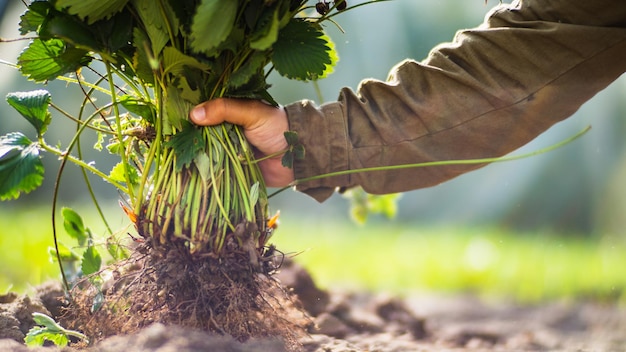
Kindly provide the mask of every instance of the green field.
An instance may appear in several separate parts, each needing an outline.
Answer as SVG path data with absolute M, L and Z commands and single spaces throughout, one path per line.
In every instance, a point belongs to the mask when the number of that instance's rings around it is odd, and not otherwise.
M 557 235 L 550 233 L 513 233 L 496 228 L 417 227 L 395 222 L 374 222 L 362 226 L 346 221 L 332 221 L 312 216 L 296 219 L 292 215 L 283 218 L 272 240 L 283 252 L 308 268 L 320 286 L 327 288 L 382 290 L 397 293 L 413 291 L 472 292 L 480 295 L 513 299 L 528 302 L 550 299 L 577 298 L 626 302 L 626 244 L 616 240 Z M 0 293 L 10 288 L 19 292 L 48 279 L 58 277 L 58 268 L 48 257 L 48 247 L 52 245 L 49 209 L 40 208 L 13 210 L 4 208 L 0 216 L 0 240 L 2 273 L 0 277 Z M 93 216 L 85 216 L 87 225 L 98 235 L 105 232 L 93 223 Z M 121 222 L 111 226 L 123 226 Z

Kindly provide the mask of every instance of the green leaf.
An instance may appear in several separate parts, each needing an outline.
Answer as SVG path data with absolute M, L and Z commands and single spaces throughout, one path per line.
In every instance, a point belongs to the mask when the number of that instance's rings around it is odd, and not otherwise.
M 277 41 L 280 24 L 280 20 L 278 15 L 278 11 L 277 9 L 269 13 L 266 11 L 260 20 L 262 27 L 255 32 L 256 35 L 253 35 L 250 42 L 250 48 L 258 50 L 264 50 L 268 49 Z
M 250 190 L 250 206 L 253 207 L 255 206 L 258 201 L 259 197 L 260 188 L 260 184 L 257 180 L 252 186 Z
M 63 223 L 64 227 L 68 235 L 73 238 L 77 240 L 79 246 L 84 246 L 88 238 L 87 231 L 85 227 L 82 219 L 80 215 L 72 209 L 67 207 L 62 208 Z
M 83 254 L 81 265 L 81 270 L 83 275 L 87 276 L 97 272 L 101 269 L 102 259 L 99 253 L 93 245 L 89 245 Z
M 192 107 L 202 102 L 201 95 L 201 90 L 198 88 L 192 88 L 189 81 L 186 76 L 180 76 L 178 82 L 176 86 L 179 90 L 177 94 L 181 97 L 177 103 L 176 109 L 176 113 L 179 114 L 177 119 L 182 119 L 186 120 L 187 112 L 191 111 Z
M 194 162 L 203 182 L 206 183 L 210 181 L 210 159 L 208 155 L 204 152 L 199 152 L 194 159 Z
M 133 44 L 136 49 L 133 55 L 132 62 L 133 69 L 141 80 L 148 83 L 154 83 L 154 78 L 152 69 L 150 63 L 152 56 L 149 52 L 150 46 L 150 41 L 145 32 L 138 28 L 133 29 Z
M 180 75 L 186 71 L 183 70 L 187 67 L 194 68 L 206 72 L 208 72 L 211 68 L 207 65 L 202 63 L 195 58 L 184 54 L 177 49 L 170 46 L 168 46 L 163 49 L 163 69 L 164 73 L 172 72 L 175 75 Z
M 321 78 L 328 74 L 334 63 L 337 57 L 330 40 L 317 25 L 303 20 L 293 19 L 280 31 L 277 41 L 273 46 L 272 62 L 279 73 L 287 78 L 301 80 L 312 80 Z
M 147 33 L 147 38 L 149 38 L 153 56 L 159 55 L 170 39 L 169 28 L 173 31 L 172 35 L 175 36 L 178 34 L 179 23 L 177 18 L 167 2 L 151 0 L 131 0 L 144 26 L 143 27 Z
M 54 38 L 59 39 L 71 44 L 76 47 L 88 50 L 100 51 L 101 44 L 96 39 L 88 26 L 77 18 L 57 11 L 51 12 L 44 20 L 38 32 L 40 39 L 45 40 Z
M 127 183 L 126 175 L 126 171 L 123 162 L 118 162 L 112 169 L 109 175 L 113 181 L 123 183 Z M 128 174 L 130 183 L 134 186 L 139 184 L 140 178 L 136 168 L 129 165 L 128 168 Z
M 34 126 L 39 136 L 44 134 L 51 119 L 51 115 L 48 109 L 51 99 L 50 93 L 45 90 L 34 90 L 36 91 L 24 92 L 17 92 L 9 93 L 6 98 L 9 105 L 18 111 L 30 124 Z
M 58 243 L 58 252 L 62 262 L 67 262 L 69 263 L 78 261 L 80 257 L 76 253 L 66 246 L 61 243 Z M 58 260 L 56 248 L 52 247 L 48 247 L 48 253 L 53 261 L 57 261 Z
M 62 327 L 52 318 L 42 313 L 36 312 L 32 313 L 32 317 L 37 325 L 30 329 L 24 339 L 26 346 L 42 346 L 47 340 L 53 342 L 56 346 L 63 347 L 67 345 L 69 341 L 67 334 L 69 332 Z M 73 331 L 68 331 L 73 333 L 76 336 L 84 337 L 84 335 Z
M 102 19 L 109 18 L 118 12 L 122 10 L 128 1 L 129 0 L 57 0 L 55 5 L 58 10 L 65 9 L 71 14 L 79 16 L 83 20 L 87 20 L 87 24 L 91 24 Z
M 267 90 L 267 88 L 266 87 L 265 89 L 258 91 L 256 96 L 255 98 L 259 100 L 263 100 L 265 101 L 274 107 L 278 107 L 279 105 L 277 101 L 273 98 Z
M 180 25 L 181 31 L 186 32 L 183 34 L 188 35 L 192 20 L 195 13 L 198 2 L 198 0 L 166 0 L 172 10 L 172 14 L 178 18 L 181 23 Z
M 293 146 L 292 150 L 294 155 L 295 160 L 303 160 L 305 157 L 305 149 L 303 145 L 302 144 L 298 144 L 298 145 Z
M 195 106 L 181 96 L 182 92 L 176 86 L 169 85 L 167 88 L 167 98 L 165 104 L 165 109 L 167 122 L 178 129 L 183 129 L 183 123 L 187 121 L 190 111 Z M 189 91 L 184 90 L 185 86 L 183 85 L 183 91 L 190 95 L 193 93 L 188 87 Z M 181 80 L 181 84 L 187 84 L 186 80 Z M 197 96 L 199 97 L 199 92 L 197 92 Z
M 129 254 L 125 247 L 121 245 L 119 245 L 112 237 L 108 237 L 106 243 L 106 247 L 108 252 L 115 261 L 129 258 Z
M 264 52 L 255 51 L 246 61 L 242 66 L 233 72 L 229 79 L 227 83 L 229 89 L 234 89 L 248 84 L 252 79 L 254 75 L 261 74 L 262 76 L 262 69 L 266 64 L 267 58 L 267 54 Z
M 156 116 L 156 108 L 151 102 L 139 99 L 129 95 L 125 95 L 118 98 L 120 99 L 118 100 L 125 109 L 134 114 L 141 117 L 146 121 L 151 124 L 155 122 Z
M 44 328 L 34 327 L 26 334 L 24 341 L 27 346 L 44 346 L 45 341 L 49 341 L 53 342 L 56 346 L 63 347 L 68 345 L 69 339 L 65 334 L 57 332 L 50 332 Z
M 37 188 L 42 184 L 44 173 L 44 167 L 39 154 L 37 143 L 33 143 L 25 136 L 18 132 L 14 132 L 0 137 L 0 200 L 17 199 L 21 193 L 28 193 Z
M 228 0 L 201 0 L 193 19 L 190 36 L 191 40 L 191 48 L 196 52 L 204 53 L 208 56 L 213 56 L 213 50 L 225 40 L 232 31 L 238 8 L 238 1 Z
M 126 49 L 130 54 L 132 45 L 133 28 L 136 24 L 133 16 L 129 10 L 124 10 L 115 15 L 110 19 L 106 21 L 101 21 L 96 23 L 90 27 L 90 30 L 100 44 L 103 51 L 107 51 L 109 53 L 113 53 L 121 49 Z
M 67 346 L 68 342 L 69 344 L 69 339 L 67 335 L 61 333 L 57 334 L 51 333 L 53 334 L 46 334 L 45 333 L 44 338 L 51 341 L 57 346 L 62 347 Z
M 52 5 L 46 1 L 33 1 L 29 6 L 26 12 L 20 16 L 20 21 L 19 26 L 21 35 L 24 35 L 30 32 L 36 32 L 41 24 L 42 24 L 48 12 Z
M 20 66 L 20 71 L 29 78 L 35 81 L 40 82 L 54 79 L 66 73 L 75 71 L 82 66 L 86 66 L 90 62 L 91 58 L 87 55 L 87 51 L 71 47 L 67 47 L 63 41 L 58 39 L 52 39 L 45 41 L 38 39 L 34 39 L 30 44 L 18 57 L 18 63 Z
M 25 344 L 30 347 L 39 346 L 43 346 L 46 340 L 46 336 L 47 332 L 43 328 L 39 327 L 32 327 L 26 335 L 24 339 Z
M 285 152 L 281 160 L 282 165 L 289 168 L 293 168 L 293 164 L 295 160 L 299 160 L 304 159 L 305 153 L 305 149 L 303 145 L 299 143 L 298 134 L 294 131 L 287 131 L 283 133 L 289 147 L 289 150 Z
M 293 151 L 291 150 L 287 150 L 289 151 L 286 151 L 281 159 L 281 162 L 282 166 L 289 168 L 293 168 L 294 156 Z
M 176 159 L 175 168 L 177 172 L 181 171 L 185 167 L 189 167 L 198 154 L 202 152 L 205 147 L 202 135 L 202 131 L 194 126 L 190 123 L 185 121 L 183 125 L 183 129 L 179 132 L 172 136 L 170 140 L 165 145 L 165 146 L 173 149 L 175 154 Z
M 54 332 L 59 332 L 63 331 L 63 328 L 52 318 L 44 314 L 36 312 L 34 312 L 33 314 L 32 312 L 32 317 L 36 324 L 44 327 L 49 330 L 47 331 Z
M 298 144 L 298 135 L 296 131 L 285 131 L 284 134 L 285 140 L 286 140 L 288 145 L 290 146 L 294 146 Z
M 103 132 L 97 131 L 96 134 L 96 142 L 94 142 L 94 144 L 93 148 L 98 151 L 102 151 L 103 147 L 104 139 L 105 136 Z

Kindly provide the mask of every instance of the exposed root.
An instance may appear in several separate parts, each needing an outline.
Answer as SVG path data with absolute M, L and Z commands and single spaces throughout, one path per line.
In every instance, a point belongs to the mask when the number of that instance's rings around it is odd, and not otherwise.
M 266 274 L 255 272 L 246 253 L 235 251 L 218 259 L 211 256 L 192 256 L 182 246 L 165 252 L 150 249 L 144 254 L 136 253 L 128 260 L 109 269 L 115 274 L 112 282 L 103 284 L 100 291 L 96 285 L 83 283 L 72 291 L 73 303 L 68 310 L 67 324 L 72 328 L 82 330 L 94 342 L 109 336 L 134 332 L 154 322 L 202 329 L 232 336 L 242 342 L 252 337 L 281 337 L 293 350 L 298 348 L 298 338 L 304 334 L 304 325 L 309 322 L 304 313 L 296 308 L 291 299 L 278 282 Z M 102 298 L 104 303 L 98 307 L 97 301 Z

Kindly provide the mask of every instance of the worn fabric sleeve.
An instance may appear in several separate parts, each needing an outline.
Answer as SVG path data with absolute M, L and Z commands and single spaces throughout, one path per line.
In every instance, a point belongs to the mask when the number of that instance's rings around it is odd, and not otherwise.
M 502 156 L 522 146 L 556 123 L 570 116 L 584 103 L 626 71 L 626 2 L 611 0 L 524 0 L 495 8 L 487 15 L 483 24 L 476 28 L 458 32 L 453 41 L 434 48 L 423 62 L 405 60 L 392 69 L 387 81 L 368 80 L 362 81 L 356 92 L 346 88 L 341 91 L 338 100 L 318 107 L 309 100 L 286 105 L 291 130 L 295 130 L 306 150 L 305 159 L 296 161 L 294 168 L 296 180 L 332 172 L 370 167 L 447 160 L 472 159 Z M 436 185 L 483 165 L 456 165 L 351 174 L 298 183 L 297 189 L 307 193 L 319 201 L 325 200 L 339 187 L 362 186 L 367 192 L 376 194 L 399 192 Z

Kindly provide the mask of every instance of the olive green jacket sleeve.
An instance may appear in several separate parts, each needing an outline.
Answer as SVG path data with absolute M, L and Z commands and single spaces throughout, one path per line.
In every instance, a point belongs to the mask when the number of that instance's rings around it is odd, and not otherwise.
M 356 92 L 343 88 L 337 101 L 317 107 L 309 100 L 286 105 L 291 130 L 296 131 L 306 151 L 305 159 L 295 161 L 294 170 L 296 179 L 345 170 L 433 161 L 482 158 L 502 156 L 525 144 L 556 123 L 570 116 L 584 103 L 626 71 L 626 0 L 524 0 L 495 8 L 486 17 L 484 23 L 475 29 L 459 31 L 452 42 L 435 47 L 423 62 L 407 60 L 393 68 L 387 81 L 363 80 Z M 362 186 L 367 192 L 376 194 L 399 192 L 436 185 L 483 165 L 455 165 L 350 174 L 299 183 L 296 188 L 321 201 L 325 200 L 339 187 Z

